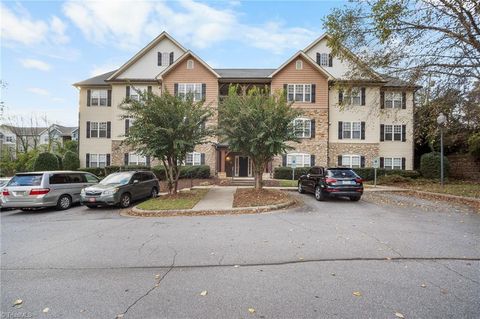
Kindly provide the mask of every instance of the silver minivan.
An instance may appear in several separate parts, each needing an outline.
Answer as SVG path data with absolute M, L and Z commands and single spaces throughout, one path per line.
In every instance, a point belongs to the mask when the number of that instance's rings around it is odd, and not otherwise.
M 24 210 L 28 210 L 34 208 L 51 207 L 55 207 L 60 210 L 64 210 L 70 208 L 72 204 L 80 201 L 80 194 L 82 189 L 91 185 L 99 183 L 99 178 L 92 174 L 87 172 L 75 171 L 48 171 L 44 172 L 37 172 L 19 173 L 14 176 L 3 189 L 2 194 L 3 208 L 18 208 Z

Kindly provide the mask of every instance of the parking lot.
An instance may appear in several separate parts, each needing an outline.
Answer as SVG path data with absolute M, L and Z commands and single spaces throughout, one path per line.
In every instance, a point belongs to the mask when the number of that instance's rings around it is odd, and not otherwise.
M 468 207 L 417 199 L 401 195 L 367 194 L 359 203 L 341 199 L 318 203 L 311 195 L 296 195 L 304 204 L 287 210 L 254 215 L 153 218 L 135 218 L 122 216 L 117 208 L 89 209 L 78 205 L 66 211 L 46 210 L 35 212 L 7 211 L 1 213 L 1 300 L 2 318 L 12 318 L 16 315 L 32 318 L 202 318 L 397 318 L 396 313 L 408 318 L 477 318 L 480 311 L 480 216 Z M 23 301 L 21 307 L 11 307 L 17 298 Z

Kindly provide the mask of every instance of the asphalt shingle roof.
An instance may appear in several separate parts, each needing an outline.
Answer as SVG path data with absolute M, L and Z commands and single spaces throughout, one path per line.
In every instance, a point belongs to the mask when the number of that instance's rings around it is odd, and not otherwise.
M 109 72 L 90 78 L 76 83 L 73 85 L 85 85 L 83 86 L 92 85 L 105 85 L 109 84 L 104 81 L 109 78 L 112 74 L 116 72 L 118 70 L 114 70 Z

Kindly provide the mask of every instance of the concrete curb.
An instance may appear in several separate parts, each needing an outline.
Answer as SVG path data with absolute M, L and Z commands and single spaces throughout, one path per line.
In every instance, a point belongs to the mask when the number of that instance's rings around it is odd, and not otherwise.
M 426 195 L 431 196 L 440 197 L 446 200 L 460 200 L 472 203 L 478 205 L 480 205 L 480 199 L 455 195 L 438 193 L 430 192 L 415 190 L 407 189 L 403 189 L 405 193 L 406 192 L 410 192 L 422 195 Z
M 191 209 L 175 210 L 157 210 L 153 211 L 149 210 L 144 210 L 140 209 L 135 206 L 130 210 L 125 212 L 120 213 L 124 216 L 133 217 L 163 217 L 186 216 L 197 216 L 220 215 L 229 215 L 252 214 L 268 212 L 283 209 L 297 204 L 297 201 L 293 200 L 289 200 L 291 201 L 281 203 L 279 204 L 262 206 L 250 207 L 240 207 L 227 209 L 205 210 L 195 210 Z

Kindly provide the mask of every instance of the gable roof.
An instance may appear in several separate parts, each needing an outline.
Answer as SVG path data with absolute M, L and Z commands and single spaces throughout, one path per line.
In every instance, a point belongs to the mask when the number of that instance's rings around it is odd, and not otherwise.
M 124 64 L 111 75 L 106 80 L 113 80 L 127 69 L 134 63 L 142 57 L 156 45 L 161 41 L 166 38 L 173 42 L 176 45 L 183 51 L 186 52 L 187 50 L 179 43 L 165 31 L 164 31 L 148 44 Z
M 327 77 L 327 79 L 331 80 L 335 79 L 331 74 L 322 67 L 319 65 L 314 61 L 306 54 L 302 51 L 299 51 L 295 54 L 278 68 L 271 74 L 269 76 L 270 78 L 277 74 L 279 72 L 289 64 L 295 59 L 299 57 L 301 57 L 305 59 L 310 64 L 321 73 Z
M 75 86 L 93 86 L 110 85 L 105 81 L 114 74 L 117 70 L 113 70 L 103 74 L 95 76 L 91 78 L 72 84 Z
M 190 56 L 194 58 L 198 61 L 213 74 L 218 78 L 222 77 L 205 62 L 191 51 L 189 50 L 186 52 L 173 63 L 161 72 L 154 78 L 158 79 L 162 79 L 164 75 L 165 75 L 175 68 L 176 66 L 188 57 Z

